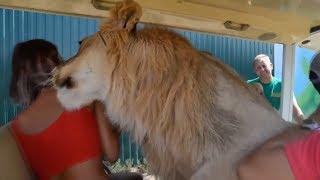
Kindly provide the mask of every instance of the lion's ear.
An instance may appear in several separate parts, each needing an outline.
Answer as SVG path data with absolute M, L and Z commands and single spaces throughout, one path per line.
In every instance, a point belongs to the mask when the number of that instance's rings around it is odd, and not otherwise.
M 129 32 L 133 30 L 138 22 L 142 14 L 142 11 L 141 6 L 132 0 L 125 0 L 122 2 L 120 2 L 115 5 L 110 11 L 110 20 L 108 24 L 109 28 L 111 26 L 112 29 L 125 29 Z

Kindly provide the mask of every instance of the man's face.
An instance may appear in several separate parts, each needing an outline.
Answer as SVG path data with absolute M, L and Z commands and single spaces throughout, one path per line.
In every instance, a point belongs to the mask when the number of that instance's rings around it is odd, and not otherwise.
M 265 78 L 271 76 L 272 70 L 273 70 L 273 66 L 271 62 L 269 61 L 271 60 L 266 59 L 262 59 L 257 61 L 256 61 L 254 65 L 254 69 L 257 76 L 261 78 Z

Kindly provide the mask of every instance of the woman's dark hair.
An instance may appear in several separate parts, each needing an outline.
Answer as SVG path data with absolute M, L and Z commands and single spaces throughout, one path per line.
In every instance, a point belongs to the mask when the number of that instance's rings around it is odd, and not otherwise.
M 61 58 L 55 45 L 45 40 L 39 39 L 31 40 L 19 43 L 15 46 L 12 59 L 12 75 L 10 87 L 10 97 L 17 103 L 25 105 L 28 105 L 35 100 L 41 90 L 46 87 L 50 86 L 49 80 L 51 71 L 62 62 Z

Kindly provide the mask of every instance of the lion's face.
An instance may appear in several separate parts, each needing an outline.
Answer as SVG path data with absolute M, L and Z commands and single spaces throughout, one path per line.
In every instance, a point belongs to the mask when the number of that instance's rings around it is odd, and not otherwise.
M 68 109 L 73 109 L 81 107 L 95 100 L 105 100 L 110 83 L 110 79 L 112 72 L 119 57 L 118 53 L 122 48 L 118 46 L 119 42 L 123 44 L 124 39 L 121 37 L 117 37 L 117 32 L 124 32 L 121 34 L 129 34 L 134 31 L 135 27 L 139 20 L 142 14 L 142 9 L 137 3 L 131 0 L 125 0 L 125 1 L 117 3 L 115 7 L 110 11 L 110 17 L 109 21 L 102 25 L 99 32 L 85 40 L 81 45 L 79 52 L 64 65 L 55 69 L 53 76 L 53 83 L 58 91 L 58 97 L 61 103 Z
M 105 71 L 107 68 L 107 63 L 108 57 L 106 51 L 106 46 L 100 36 L 99 37 L 97 34 L 85 39 L 81 44 L 79 51 L 75 56 L 68 60 L 64 66 L 59 67 L 54 70 L 53 81 L 54 85 L 58 90 L 58 97 L 61 103 L 68 109 L 75 109 L 83 106 L 90 103 L 94 100 L 104 100 L 107 87 L 106 80 L 104 77 L 106 75 Z

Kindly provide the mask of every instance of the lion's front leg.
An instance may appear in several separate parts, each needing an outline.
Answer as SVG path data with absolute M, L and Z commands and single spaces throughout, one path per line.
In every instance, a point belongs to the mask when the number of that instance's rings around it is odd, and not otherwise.
M 224 160 L 223 162 L 218 162 L 217 160 L 213 160 L 209 162 L 200 167 L 192 176 L 190 179 L 191 180 L 237 180 L 239 179 L 236 172 L 236 168 L 232 165 L 234 164 L 233 162 L 228 160 Z
M 173 156 L 166 151 L 167 152 L 162 152 L 160 156 L 158 150 L 149 143 L 146 141 L 143 145 L 143 150 L 147 160 L 148 164 L 153 172 L 157 175 L 161 176 L 161 179 L 166 180 L 184 180 L 186 179 L 177 169 L 173 162 L 174 162 Z

